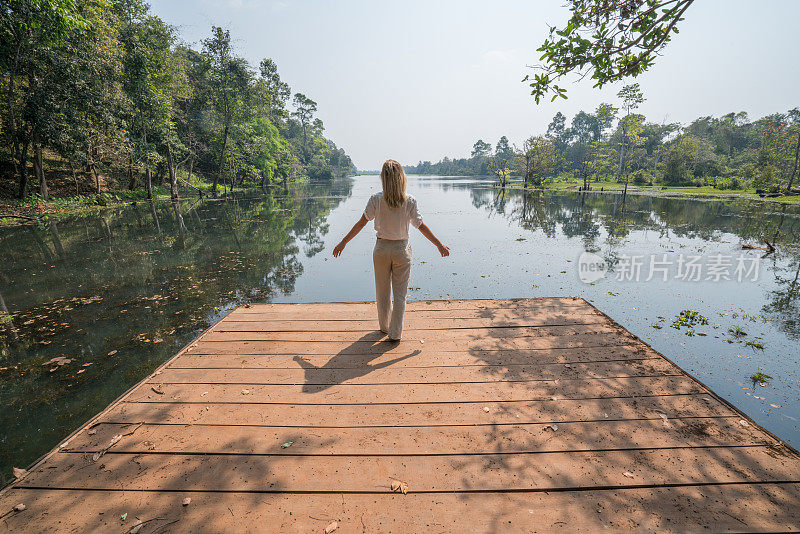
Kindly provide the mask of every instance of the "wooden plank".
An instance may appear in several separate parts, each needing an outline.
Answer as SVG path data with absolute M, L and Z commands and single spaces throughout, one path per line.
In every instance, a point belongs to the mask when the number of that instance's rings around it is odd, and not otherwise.
M 160 519 L 147 523 L 145 532 L 262 532 L 267 528 L 273 532 L 322 532 L 332 521 L 337 521 L 337 532 L 462 532 L 468 525 L 468 532 L 562 532 L 589 533 L 622 531 L 680 533 L 697 531 L 720 532 L 780 532 L 800 530 L 800 507 L 786 504 L 800 502 L 800 484 L 762 484 L 758 485 L 727 485 L 591 490 L 576 492 L 417 494 L 263 494 L 241 493 L 25 490 L 17 489 L 0 499 L 0 508 L 9 509 L 20 501 L 27 504 L 26 512 L 7 516 L 0 523 L 0 527 L 12 532 L 127 532 L 139 520 Z M 183 498 L 191 498 L 191 504 L 182 507 Z M 128 514 L 123 522 L 121 510 Z
M 449 342 L 457 343 L 479 339 L 490 339 L 532 337 L 539 339 L 560 338 L 572 336 L 602 335 L 616 338 L 627 337 L 621 329 L 615 326 L 601 323 L 584 325 L 547 326 L 535 327 L 481 328 L 472 328 L 447 331 L 446 337 Z M 386 339 L 386 335 L 375 329 L 360 331 L 353 330 L 345 331 L 230 331 L 217 328 L 207 334 L 205 342 L 251 341 L 285 341 L 344 342 L 356 340 L 360 342 L 373 342 Z M 409 342 L 441 335 L 440 330 L 414 330 L 404 334 L 404 339 Z
M 172 384 L 159 382 L 161 377 L 157 376 L 144 388 L 139 388 L 130 395 L 129 401 L 141 402 L 170 400 L 175 402 L 211 403 L 215 402 L 246 403 L 330 404 L 375 403 L 482 402 L 501 400 L 509 401 L 543 399 L 629 397 L 654 394 L 677 395 L 703 392 L 703 388 L 681 376 L 635 377 L 608 379 L 589 379 L 540 381 L 523 383 L 515 382 L 483 382 L 452 384 L 400 384 L 363 385 L 348 383 L 334 385 L 278 385 Z
M 457 400 L 449 403 L 324 405 L 282 405 L 205 403 L 201 404 L 184 404 L 173 402 L 124 402 L 102 416 L 104 421 L 123 423 L 135 423 L 143 421 L 165 424 L 256 425 L 304 427 L 332 427 L 448 425 L 488 424 L 501 425 L 524 423 L 560 423 L 574 421 L 629 420 L 652 420 L 663 422 L 662 414 L 669 418 L 728 416 L 734 413 L 724 405 L 706 394 L 592 399 L 567 399 L 531 401 L 503 402 L 494 400 L 483 403 L 465 403 Z
M 457 341 L 435 336 L 420 340 L 405 340 L 399 343 L 384 341 L 345 341 L 339 342 L 306 340 L 300 341 L 209 341 L 204 339 L 191 345 L 187 351 L 205 354 L 286 354 L 294 355 L 317 354 L 394 354 L 424 349 L 443 352 L 501 350 L 545 350 L 576 348 L 592 349 L 630 344 L 638 341 L 632 335 L 621 333 L 615 334 L 600 333 L 596 334 L 572 335 L 545 337 L 526 337 L 516 338 L 510 337 L 494 339 L 477 338 Z
M 220 425 L 213 428 L 194 425 L 98 424 L 94 434 L 82 433 L 61 448 L 62 452 L 94 453 L 103 449 L 118 433 L 125 438 L 111 449 L 115 454 L 120 452 L 145 454 L 174 453 L 295 455 L 398 455 L 433 454 L 516 453 L 653 448 L 681 448 L 715 446 L 762 445 L 764 437 L 755 428 L 740 426 L 738 417 L 722 418 L 673 419 L 666 421 L 656 420 L 576 422 L 556 424 L 515 424 L 499 427 L 490 424 L 442 427 L 372 427 L 350 428 L 345 432 L 340 428 L 280 428 L 259 426 L 243 427 Z M 293 443 L 288 449 L 280 446 L 287 442 Z
M 417 331 L 428 332 L 488 328 L 538 328 L 550 326 L 590 325 L 609 324 L 605 318 L 596 314 L 571 314 L 563 316 L 538 316 L 527 319 L 498 320 L 487 318 L 437 320 L 439 319 L 409 320 L 404 322 L 404 333 L 408 334 Z M 359 333 L 373 332 L 378 329 L 377 319 L 312 320 L 235 320 L 225 321 L 213 328 L 214 332 L 338 332 Z
M 578 308 L 546 308 L 529 312 L 525 310 L 507 310 L 503 309 L 491 310 L 468 309 L 416 311 L 407 311 L 405 321 L 407 327 L 431 329 L 435 327 L 431 322 L 444 322 L 455 325 L 491 326 L 512 323 L 529 322 L 539 324 L 549 321 L 566 320 L 576 318 L 585 322 L 598 321 L 608 322 L 607 318 L 591 308 L 580 307 Z M 372 325 L 378 320 L 374 304 L 370 309 L 362 308 L 350 309 L 343 313 L 313 315 L 306 311 L 294 310 L 263 312 L 254 312 L 244 311 L 240 308 L 231 312 L 219 326 L 235 323 L 257 323 L 268 324 L 278 321 L 307 324 L 319 322 L 339 324 L 353 322 L 363 322 Z
M 493 365 L 507 368 L 511 373 L 517 366 L 538 366 L 649 359 L 664 360 L 661 356 L 638 343 L 592 348 L 493 350 L 480 350 L 439 352 L 425 348 L 390 351 L 380 354 L 337 354 L 335 362 L 330 354 L 305 354 L 302 358 L 313 366 L 345 369 L 391 363 L 391 368 L 452 366 L 461 367 Z M 296 368 L 297 364 L 290 354 L 205 354 L 200 351 L 210 346 L 200 344 L 193 352 L 180 355 L 170 363 L 170 367 L 197 368 L 264 368 L 277 369 Z M 414 357 L 405 357 L 411 353 Z
M 510 369 L 500 366 L 466 367 L 453 366 L 429 368 L 396 368 L 390 367 L 394 362 L 390 361 L 383 365 L 370 363 L 358 368 L 339 368 L 336 361 L 330 360 L 323 366 L 318 367 L 298 356 L 294 361 L 296 366 L 292 369 L 204 369 L 167 367 L 156 379 L 161 383 L 179 383 L 281 384 L 318 385 L 348 383 L 356 384 L 469 383 L 477 380 L 492 381 L 534 380 L 545 381 L 560 379 L 611 378 L 638 376 L 678 375 L 679 371 L 672 365 L 662 359 L 566 364 L 556 364 L 545 366 L 520 366 Z
M 82 489 L 146 490 L 152 488 L 176 491 L 202 490 L 206 491 L 349 492 L 391 493 L 390 482 L 395 479 L 407 482 L 411 491 L 433 492 L 479 490 L 483 491 L 522 490 L 557 490 L 614 487 L 634 485 L 657 486 L 672 484 L 742 483 L 786 481 L 800 482 L 800 463 L 766 446 L 618 451 L 556 452 L 545 454 L 493 454 L 426 456 L 287 456 L 150 454 L 108 453 L 98 462 L 89 455 L 60 453 L 49 458 L 21 481 L 18 486 Z
M 490 313 L 498 310 L 513 311 L 531 313 L 537 310 L 556 309 L 594 309 L 585 300 L 574 297 L 551 297 L 553 298 L 462 300 L 412 300 L 407 302 L 406 306 L 407 314 L 418 311 L 449 310 L 478 310 Z M 362 309 L 375 311 L 375 302 L 365 302 L 313 303 L 254 303 L 247 307 L 241 307 L 234 311 L 241 314 L 254 313 L 261 313 L 275 311 L 286 313 L 296 311 L 313 315 L 324 314 L 328 315 Z

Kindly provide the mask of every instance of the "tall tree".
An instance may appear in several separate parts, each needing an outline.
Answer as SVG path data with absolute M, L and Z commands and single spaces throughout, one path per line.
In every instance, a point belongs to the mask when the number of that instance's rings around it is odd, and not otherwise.
M 47 198 L 47 190 L 42 163 L 42 129 L 44 125 L 41 113 L 46 113 L 47 96 L 41 92 L 42 78 L 49 69 L 48 58 L 51 47 L 61 45 L 72 33 L 87 28 L 87 22 L 80 14 L 76 0 L 1 0 L 0 5 L 0 59 L 3 71 L 7 73 L 6 104 L 4 136 L 6 145 L 10 149 L 14 174 L 19 178 L 18 197 L 24 198 L 27 187 L 27 152 L 30 145 L 34 146 L 34 164 L 43 196 Z M 19 91 L 20 76 L 26 78 L 27 86 L 23 92 Z M 21 116 L 21 112 L 26 109 L 32 124 Z
M 317 103 L 301 93 L 296 93 L 293 98 L 293 103 L 295 110 L 292 114 L 298 121 L 301 125 L 303 138 L 302 143 L 303 158 L 304 163 L 308 163 L 309 159 L 308 132 L 314 114 L 317 110 Z
M 631 122 L 630 120 L 631 112 L 639 107 L 645 100 L 638 83 L 634 83 L 623 87 L 618 93 L 618 97 L 622 100 L 622 107 L 626 113 L 625 117 L 620 121 L 622 132 L 620 143 L 619 156 L 619 164 L 618 175 L 623 176 L 625 158 L 626 140 Z
M 529 182 L 533 185 L 538 187 L 542 185 L 544 178 L 552 172 L 555 162 L 555 149 L 552 140 L 543 136 L 529 137 L 524 143 L 522 151 L 518 155 L 518 167 L 523 175 L 524 187 L 527 187 Z
M 485 158 L 490 156 L 492 148 L 490 144 L 485 142 L 481 138 L 474 143 L 472 148 L 471 157 L 476 158 Z
M 210 98 L 222 130 L 219 142 L 218 164 L 216 173 L 213 177 L 212 188 L 216 197 L 219 179 L 224 177 L 226 166 L 228 145 L 235 117 L 247 100 L 250 86 L 250 73 L 244 60 L 233 55 L 230 32 L 219 27 L 213 25 L 211 38 L 203 40 L 203 54 L 210 65 L 209 74 Z

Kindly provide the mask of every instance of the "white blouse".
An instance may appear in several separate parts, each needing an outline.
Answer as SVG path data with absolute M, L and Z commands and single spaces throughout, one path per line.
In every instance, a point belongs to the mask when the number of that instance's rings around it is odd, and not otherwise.
M 364 211 L 364 216 L 369 220 L 374 220 L 374 225 L 378 238 L 390 240 L 407 240 L 409 236 L 409 223 L 418 229 L 422 222 L 422 218 L 417 209 L 417 203 L 413 196 L 408 195 L 403 205 L 396 208 L 389 207 L 383 197 L 383 193 L 379 192 L 371 196 Z

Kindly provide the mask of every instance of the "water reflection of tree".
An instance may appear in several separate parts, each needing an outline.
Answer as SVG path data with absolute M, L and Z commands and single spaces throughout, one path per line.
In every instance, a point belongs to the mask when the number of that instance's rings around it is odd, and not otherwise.
M 798 207 L 758 202 L 708 201 L 680 198 L 629 195 L 624 204 L 616 194 L 578 193 L 555 194 L 542 191 L 506 190 L 500 192 L 471 183 L 462 183 L 450 186 L 469 189 L 473 206 L 503 216 L 529 231 L 540 231 L 551 239 L 581 237 L 584 250 L 600 253 L 611 267 L 617 264 L 621 249 L 633 232 L 655 232 L 665 241 L 682 238 L 716 241 L 735 234 L 741 242 L 757 243 L 766 240 L 779 243 L 778 253 L 772 257 L 771 266 L 777 287 L 771 294 L 763 312 L 776 316 L 783 330 L 794 339 L 800 337 L 800 213 Z
M 207 326 L 225 307 L 249 300 L 267 300 L 277 292 L 292 292 L 302 271 L 302 258 L 322 251 L 322 237 L 327 233 L 326 216 L 352 191 L 352 180 L 301 186 L 290 193 L 183 202 L 186 229 L 182 245 L 174 206 L 145 203 L 108 209 L 100 215 L 0 230 L 0 287 L 15 328 L 0 328 L 0 403 L 4 408 L 0 414 L 0 484 L 13 466 L 26 465 L 160 363 Z M 43 363 L 56 356 L 65 356 L 75 361 L 52 372 Z
M 777 288 L 769 293 L 769 302 L 762 307 L 765 314 L 774 315 L 778 320 L 782 330 L 790 337 L 794 339 L 800 338 L 800 299 L 797 298 L 800 294 L 800 257 L 795 249 L 794 257 L 789 260 L 786 267 L 782 268 L 776 265 L 773 269 Z

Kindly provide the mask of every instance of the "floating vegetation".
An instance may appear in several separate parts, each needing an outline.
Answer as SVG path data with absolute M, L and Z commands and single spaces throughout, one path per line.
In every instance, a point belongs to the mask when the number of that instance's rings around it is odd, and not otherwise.
M 757 384 L 762 385 L 766 385 L 772 378 L 771 376 L 763 373 L 759 371 L 755 373 L 749 377 L 755 386 Z
M 690 337 L 695 335 L 694 326 L 699 325 L 708 325 L 708 318 L 700 314 L 694 310 L 682 310 L 673 321 L 671 325 L 674 328 L 679 330 L 683 327 L 687 327 L 685 334 Z
M 728 329 L 728 332 L 732 335 L 737 338 L 739 338 L 747 336 L 747 334 L 743 329 L 738 326 L 733 326 Z
M 749 346 L 755 350 L 764 350 L 764 346 L 762 342 L 758 341 L 747 341 L 746 340 L 745 345 Z

